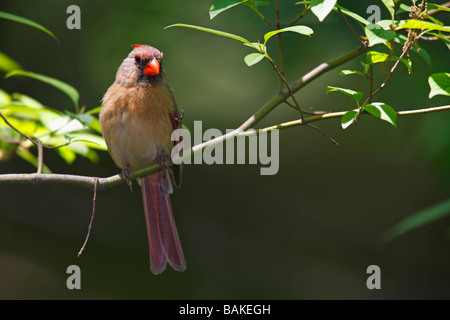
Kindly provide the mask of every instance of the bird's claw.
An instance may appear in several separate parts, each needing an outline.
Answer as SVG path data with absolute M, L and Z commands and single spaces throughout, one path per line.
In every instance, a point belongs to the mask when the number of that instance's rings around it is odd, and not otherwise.
M 169 164 L 168 155 L 164 153 L 162 153 L 158 155 L 157 164 L 163 169 L 167 169 L 169 168 Z
M 180 110 L 182 111 L 175 117 L 175 119 L 178 123 L 178 127 L 181 128 L 182 124 L 182 122 L 184 115 L 184 110 Z
M 127 167 L 123 169 L 122 174 L 124 179 L 126 183 L 132 192 L 132 179 L 129 178 L 131 177 L 129 176 L 134 175 L 134 171 L 128 166 Z

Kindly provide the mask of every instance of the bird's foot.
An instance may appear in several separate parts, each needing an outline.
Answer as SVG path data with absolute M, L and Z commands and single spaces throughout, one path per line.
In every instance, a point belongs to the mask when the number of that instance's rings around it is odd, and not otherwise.
M 169 155 L 165 153 L 160 153 L 158 156 L 157 160 L 157 164 L 162 168 L 160 169 L 168 169 L 169 167 Z
M 184 115 L 184 110 L 182 109 L 180 113 L 175 117 L 175 121 L 176 120 L 178 124 L 178 128 L 181 128 L 182 126 L 182 122 Z
M 123 169 L 122 174 L 122 175 L 126 183 L 132 192 L 132 179 L 130 179 L 130 175 L 134 175 L 134 172 L 128 165 Z

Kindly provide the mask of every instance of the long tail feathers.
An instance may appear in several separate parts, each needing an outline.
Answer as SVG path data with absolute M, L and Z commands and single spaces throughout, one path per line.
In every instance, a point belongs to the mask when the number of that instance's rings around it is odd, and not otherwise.
M 172 213 L 169 195 L 171 191 L 170 181 L 167 174 L 159 173 L 154 173 L 141 179 L 141 183 L 149 244 L 151 271 L 155 274 L 159 274 L 165 270 L 167 262 L 177 271 L 185 271 L 186 265 Z

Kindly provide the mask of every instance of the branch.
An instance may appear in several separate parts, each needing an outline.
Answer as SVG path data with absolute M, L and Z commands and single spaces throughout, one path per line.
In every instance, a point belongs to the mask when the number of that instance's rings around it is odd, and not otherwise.
M 121 184 L 125 182 L 124 178 L 120 174 L 105 178 L 101 178 L 85 176 L 57 174 L 4 174 L 0 176 L 0 185 L 4 184 L 33 185 L 52 184 L 83 187 L 95 190 L 104 190 Z M 279 130 L 302 125 L 308 125 L 312 122 L 316 122 L 321 120 L 342 117 L 347 111 L 328 113 L 307 118 L 288 122 L 253 131 L 240 132 L 240 133 L 233 135 L 228 134 L 220 137 L 227 137 L 219 141 L 209 140 L 202 148 L 200 144 L 192 147 L 191 152 L 186 157 L 191 155 L 207 146 L 217 145 L 223 141 L 238 136 L 250 136 L 256 134 L 266 133 L 275 129 Z M 415 110 L 397 111 L 398 116 L 419 114 L 435 112 L 439 111 L 450 110 L 450 105 Z M 154 164 L 135 171 L 133 175 L 129 175 L 132 179 L 147 175 L 151 173 L 159 171 L 161 169 L 158 165 Z M 97 179 L 97 188 L 94 187 Z M 363 116 L 368 113 L 362 113 Z
M 362 46 L 359 48 L 351 51 L 338 58 L 325 63 L 323 63 L 313 69 L 291 85 L 290 86 L 292 93 L 295 93 L 317 78 L 329 71 L 330 71 L 339 66 L 366 52 L 369 49 Z M 273 98 L 269 101 L 236 130 L 242 132 L 255 125 L 280 104 L 284 102 L 290 97 L 289 90 L 286 89 Z
M 270 100 L 238 128 L 226 134 L 195 146 L 192 149 L 193 154 L 194 153 L 206 147 L 206 146 L 222 142 L 238 135 L 242 133 L 259 122 L 280 104 L 285 102 L 290 96 L 289 88 L 292 94 L 298 91 L 317 78 L 329 71 L 349 61 L 367 51 L 368 48 L 361 46 L 361 47 L 350 52 L 336 59 L 321 64 L 309 72 L 291 85 L 285 90 Z
M 125 182 L 125 178 L 120 174 L 105 178 L 60 174 L 4 174 L 0 176 L 0 185 L 5 184 L 30 185 L 54 184 L 64 186 L 64 185 L 71 186 L 77 186 L 87 188 L 93 190 L 95 189 L 95 182 L 97 178 L 98 180 L 97 190 L 104 190 L 121 184 Z M 129 177 L 133 179 L 161 170 L 159 166 L 155 164 L 136 170 Z
M 287 122 L 262 129 L 258 130 L 258 134 L 263 132 L 267 132 L 271 131 L 275 129 L 279 129 L 279 130 L 301 125 L 306 125 L 312 122 L 316 122 L 322 120 L 341 117 L 351 110 L 336 112 L 327 113 L 322 115 L 313 116 L 305 119 L 302 122 L 301 119 Z M 397 116 L 411 115 L 428 113 L 442 111 L 446 110 L 450 110 L 450 105 L 428 108 L 421 109 L 400 111 L 396 112 Z M 360 114 L 363 115 L 368 115 L 367 111 Z

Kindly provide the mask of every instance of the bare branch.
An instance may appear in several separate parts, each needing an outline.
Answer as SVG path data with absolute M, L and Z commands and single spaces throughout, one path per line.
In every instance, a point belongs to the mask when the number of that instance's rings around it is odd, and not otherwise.
M 88 232 L 86 236 L 85 240 L 77 256 L 78 257 L 82 254 L 85 248 L 89 238 L 91 232 L 93 221 L 95 215 L 96 201 L 97 190 L 98 182 L 99 178 L 95 178 L 94 185 L 93 207 L 92 213 L 90 221 L 88 228 Z

